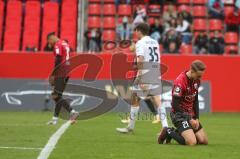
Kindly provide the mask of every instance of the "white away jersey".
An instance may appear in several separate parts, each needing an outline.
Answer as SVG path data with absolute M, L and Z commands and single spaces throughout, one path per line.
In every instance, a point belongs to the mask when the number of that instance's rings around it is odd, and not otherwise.
M 142 80 L 144 83 L 148 83 L 155 84 L 159 83 L 159 79 L 161 79 L 160 74 L 160 56 L 159 45 L 157 41 L 148 36 L 146 36 L 144 37 L 136 43 L 136 56 L 142 56 L 144 57 L 143 72 Z
M 159 45 L 157 41 L 148 36 L 146 36 L 144 37 L 136 43 L 136 56 L 144 56 L 144 62 L 153 62 L 160 63 L 160 56 Z

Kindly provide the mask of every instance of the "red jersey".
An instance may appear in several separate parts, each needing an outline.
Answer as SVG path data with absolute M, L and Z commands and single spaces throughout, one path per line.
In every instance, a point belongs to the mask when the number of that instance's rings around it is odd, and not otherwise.
M 55 43 L 54 48 L 55 64 L 55 69 L 58 65 L 62 64 L 61 69 L 56 72 L 56 76 L 63 77 L 64 77 L 69 73 L 68 70 L 68 65 L 70 65 L 69 61 L 66 60 L 69 60 L 69 56 L 70 48 L 67 42 L 66 42 L 62 40 L 59 40 Z
M 54 46 L 54 56 L 57 56 L 58 55 L 62 57 L 62 61 L 63 59 L 64 61 L 69 59 L 69 56 L 70 48 L 67 42 L 66 42 L 62 40 L 58 40 Z
M 196 98 L 195 98 L 198 93 L 198 89 L 200 85 L 200 80 L 192 80 L 188 78 L 186 74 L 188 72 L 186 71 L 185 71 L 181 73 L 174 82 L 174 85 L 172 91 L 172 97 L 175 96 L 177 96 L 181 98 L 181 101 L 179 105 L 179 109 L 183 112 L 193 116 L 195 115 L 194 110 L 194 103 Z M 176 112 L 175 111 L 172 107 L 172 112 Z

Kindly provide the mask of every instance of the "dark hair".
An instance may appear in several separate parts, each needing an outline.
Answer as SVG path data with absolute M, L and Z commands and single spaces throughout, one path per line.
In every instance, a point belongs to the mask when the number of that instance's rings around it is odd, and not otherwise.
M 191 69 L 197 72 L 198 71 L 204 71 L 206 69 L 206 65 L 201 61 L 200 60 L 196 60 L 194 61 L 193 61 L 191 65 Z
M 144 35 L 148 35 L 149 33 L 150 28 L 148 24 L 146 23 L 141 23 L 137 25 L 135 29 L 135 30 L 139 31 Z
M 50 32 L 51 33 L 48 33 L 47 38 L 48 40 L 51 36 L 55 35 L 55 32 Z

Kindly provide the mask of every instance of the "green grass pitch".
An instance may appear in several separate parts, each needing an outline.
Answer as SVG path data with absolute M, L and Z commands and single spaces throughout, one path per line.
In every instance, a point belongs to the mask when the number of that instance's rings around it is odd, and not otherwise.
M 160 159 L 158 158 L 167 159 L 240 159 L 240 114 L 215 113 L 213 114 L 203 114 L 200 119 L 209 137 L 209 146 L 198 146 L 190 147 L 177 145 L 175 142 L 170 145 L 160 145 L 156 144 L 156 134 L 159 132 L 160 124 L 156 125 L 151 124 L 151 121 L 137 121 L 136 126 L 135 133 L 131 135 L 126 135 L 120 134 L 115 131 L 115 128 L 125 126 L 120 123 L 120 118 L 118 114 L 108 114 L 86 121 L 80 121 L 75 125 L 70 126 L 60 139 L 54 150 L 48 159 Z M 47 112 L 0 112 L 0 147 L 24 147 L 43 148 L 49 138 L 61 125 L 65 121 L 61 121 L 57 126 L 47 126 L 46 123 L 51 117 L 51 113 Z M 36 159 L 41 150 L 35 150 L 9 149 L 0 148 L 0 159 Z

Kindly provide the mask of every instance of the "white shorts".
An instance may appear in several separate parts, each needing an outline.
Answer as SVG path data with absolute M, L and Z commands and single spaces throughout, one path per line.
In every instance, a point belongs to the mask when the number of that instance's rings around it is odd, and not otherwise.
M 142 99 L 144 99 L 149 96 L 156 96 L 161 95 L 162 90 L 162 86 L 161 83 L 159 84 L 144 84 L 145 89 L 143 89 L 138 85 L 133 85 L 131 88 L 132 92 L 137 94 L 138 97 Z

